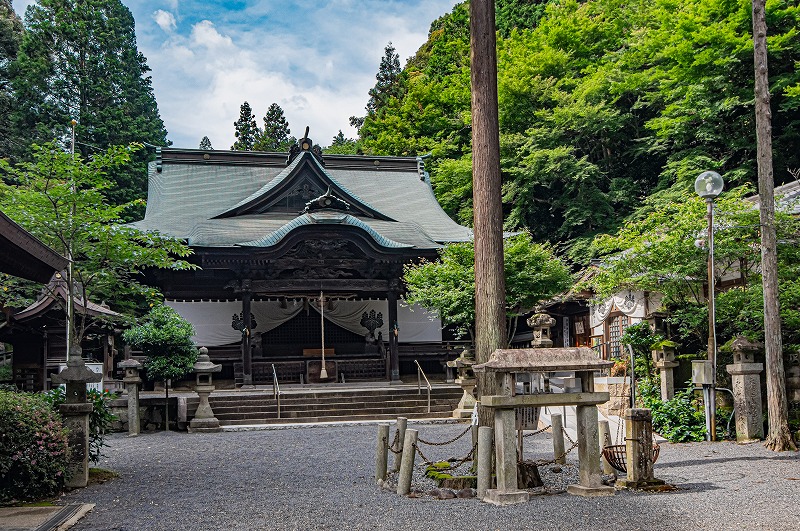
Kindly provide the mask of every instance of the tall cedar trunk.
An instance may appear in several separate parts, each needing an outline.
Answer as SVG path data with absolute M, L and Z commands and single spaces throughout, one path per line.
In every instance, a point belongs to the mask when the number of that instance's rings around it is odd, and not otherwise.
M 753 0 L 752 7 L 754 48 L 755 88 L 755 110 L 757 146 L 758 180 L 759 186 L 762 262 L 762 276 L 764 300 L 764 317 L 768 418 L 769 432 L 765 446 L 773 450 L 780 451 L 795 449 L 788 427 L 788 412 L 782 351 L 781 330 L 778 295 L 777 259 L 771 131 L 771 115 L 768 76 L 765 10 L 765 0 Z
M 475 353 L 477 363 L 486 362 L 493 351 L 506 346 L 505 313 L 505 286 L 503 260 L 501 179 L 500 168 L 495 13 L 494 2 L 489 0 L 473 0 L 470 4 L 472 132 L 475 270 L 476 292 Z M 478 397 L 496 393 L 496 384 L 493 377 L 478 377 Z M 485 426 L 493 426 L 492 412 L 482 407 L 479 412 L 479 423 Z

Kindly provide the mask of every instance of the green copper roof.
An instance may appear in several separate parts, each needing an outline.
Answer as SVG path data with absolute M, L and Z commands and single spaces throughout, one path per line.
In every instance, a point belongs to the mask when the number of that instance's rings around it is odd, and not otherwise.
M 242 246 L 261 247 L 270 247 L 277 244 L 292 231 L 299 227 L 317 224 L 340 224 L 359 228 L 365 231 L 379 245 L 386 248 L 408 248 L 413 246 L 397 242 L 383 236 L 362 221 L 348 214 L 325 212 L 320 212 L 313 214 L 304 214 L 287 223 L 276 230 L 258 239 L 238 244 Z
M 334 195 L 351 205 L 348 211 L 336 211 L 344 224 L 362 230 L 379 245 L 389 248 L 435 249 L 446 243 L 468 241 L 472 238 L 471 230 L 458 224 L 448 217 L 436 200 L 430 187 L 421 177 L 414 159 L 397 157 L 325 156 L 325 167 L 300 155 L 287 166 L 285 154 L 175 149 L 163 148 L 160 159 L 150 165 L 147 211 L 144 219 L 132 225 L 144 230 L 153 230 L 185 240 L 192 246 L 205 247 L 269 246 L 282 239 L 288 232 L 313 222 L 319 224 L 328 211 L 312 212 L 317 221 L 304 217 L 302 205 L 295 210 L 273 208 L 273 200 L 302 178 L 323 185 L 329 181 Z

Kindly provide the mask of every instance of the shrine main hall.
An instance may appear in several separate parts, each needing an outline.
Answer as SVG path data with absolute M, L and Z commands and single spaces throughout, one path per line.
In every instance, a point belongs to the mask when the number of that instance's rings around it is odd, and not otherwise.
M 143 230 L 153 230 L 185 241 L 195 253 L 188 259 L 199 267 L 193 271 L 152 270 L 147 280 L 161 289 L 168 304 L 195 326 L 195 344 L 207 347 L 212 360 L 223 365 L 223 376 L 243 386 L 273 382 L 273 369 L 280 381 L 299 383 L 326 380 L 399 380 L 402 373 L 416 372 L 415 359 L 433 372 L 440 371 L 445 359 L 454 357 L 452 338 L 435 315 L 404 302 L 403 266 L 437 258 L 437 251 L 448 243 L 471 241 L 472 231 L 454 222 L 437 203 L 421 158 L 342 155 L 326 155 L 305 135 L 287 154 L 273 153 L 160 148 L 149 168 L 148 202 L 144 219 L 132 225 Z

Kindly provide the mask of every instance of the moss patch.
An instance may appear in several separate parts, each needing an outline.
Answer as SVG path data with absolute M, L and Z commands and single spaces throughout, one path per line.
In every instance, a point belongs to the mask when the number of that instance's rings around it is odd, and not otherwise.
M 119 477 L 119 474 L 113 471 L 105 469 L 99 468 L 90 468 L 89 473 L 88 484 L 101 484 L 113 479 Z
M 425 475 L 434 480 L 439 488 L 448 488 L 458 490 L 465 488 L 477 488 L 477 476 L 455 476 L 450 473 L 450 468 L 451 464 L 445 461 L 431 464 L 426 469 Z

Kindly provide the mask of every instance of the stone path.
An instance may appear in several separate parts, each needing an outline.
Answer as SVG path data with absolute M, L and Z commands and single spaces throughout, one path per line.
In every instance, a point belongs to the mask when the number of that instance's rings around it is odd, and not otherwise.
M 376 425 L 352 425 L 209 434 L 152 433 L 133 438 L 114 434 L 100 466 L 118 471 L 120 478 L 65 495 L 62 503 L 94 503 L 96 508 L 73 528 L 77 530 L 283 529 L 415 529 L 438 530 L 545 529 L 594 530 L 666 529 L 677 530 L 716 529 L 800 529 L 800 454 L 767 452 L 760 444 L 741 446 L 731 443 L 664 444 L 654 473 L 679 489 L 661 493 L 618 492 L 615 497 L 585 499 L 563 494 L 535 497 L 527 504 L 501 508 L 472 499 L 437 500 L 426 496 L 412 500 L 378 488 L 373 481 Z M 462 424 L 409 424 L 430 442 L 449 439 L 464 430 Z M 423 448 L 431 459 L 462 458 L 468 450 L 469 436 L 451 446 Z M 552 447 L 546 433 L 526 440 L 526 458 L 547 458 Z

